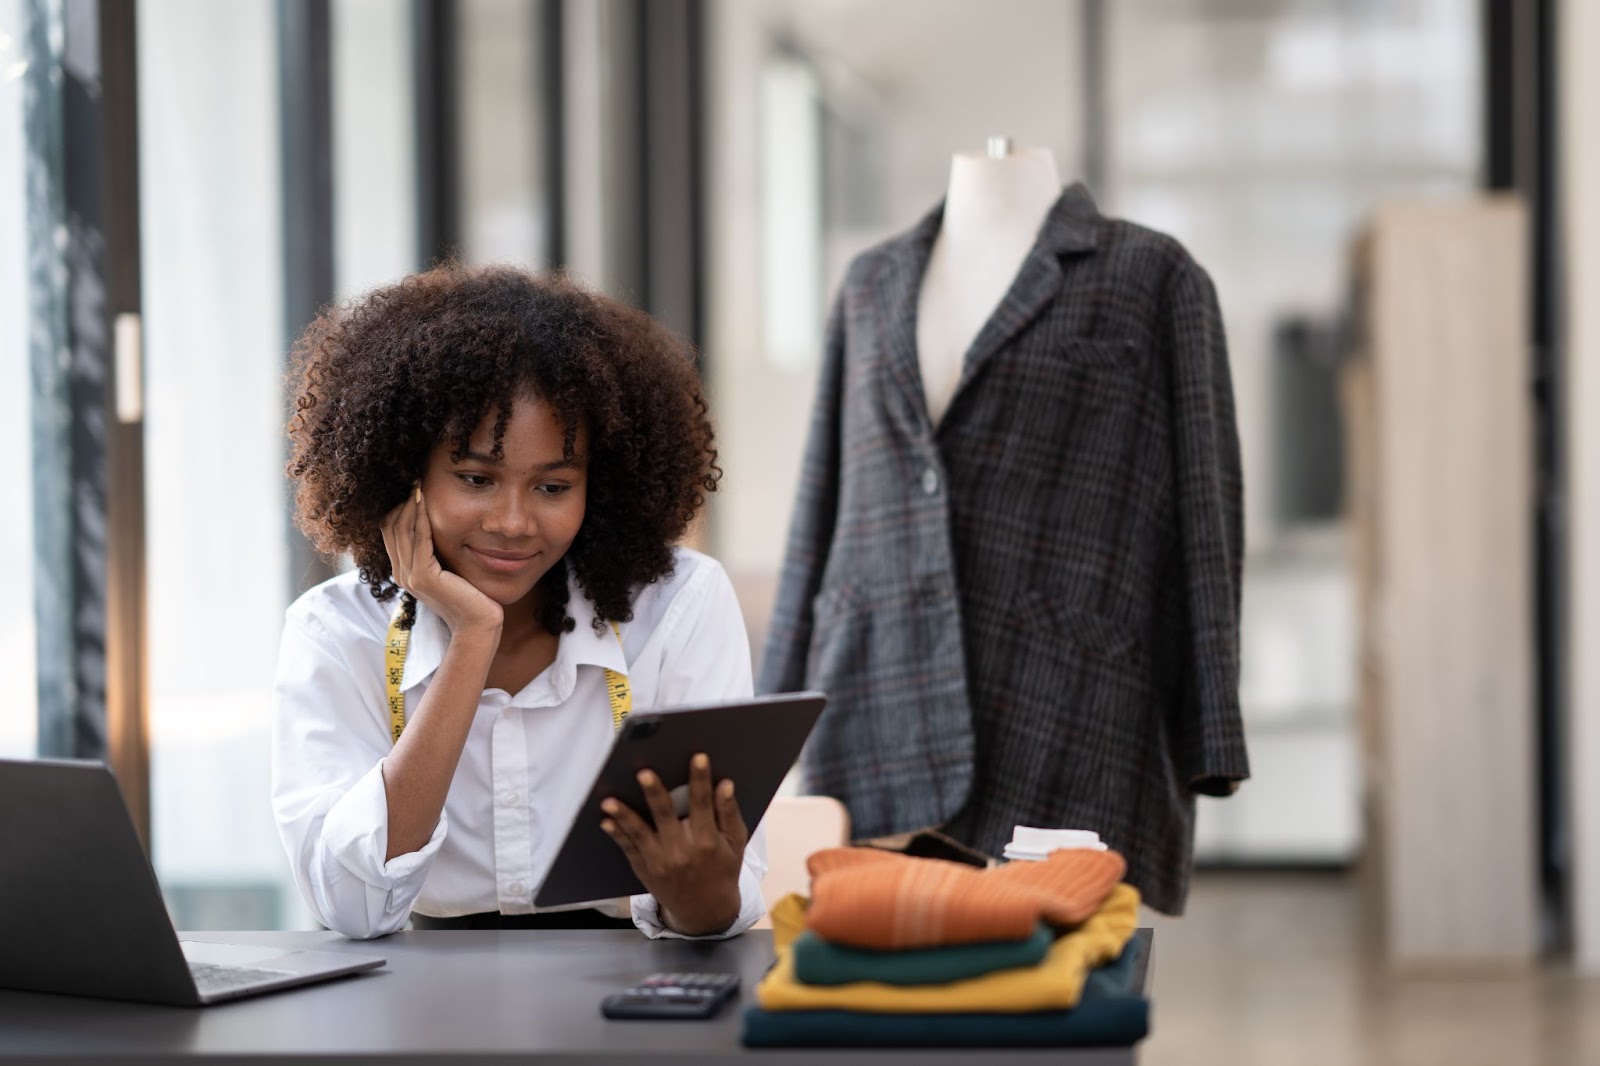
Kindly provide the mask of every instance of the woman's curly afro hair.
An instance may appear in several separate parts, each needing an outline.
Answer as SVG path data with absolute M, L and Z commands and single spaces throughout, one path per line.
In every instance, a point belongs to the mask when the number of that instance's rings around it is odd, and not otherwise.
M 376 599 L 387 601 L 397 593 L 379 524 L 421 478 L 434 445 L 447 440 L 459 460 L 472 433 L 492 413 L 497 456 L 514 399 L 532 393 L 550 405 L 564 427 L 569 458 L 580 424 L 589 431 L 587 509 L 570 551 L 540 581 L 539 619 L 551 633 L 569 631 L 573 623 L 566 611 L 568 567 L 596 609 L 596 628 L 629 618 L 636 590 L 671 573 L 673 549 L 721 477 L 706 403 L 688 345 L 648 316 L 552 274 L 536 275 L 510 267 L 473 268 L 449 263 L 374 291 L 318 317 L 295 344 L 292 375 L 296 399 L 288 428 L 297 525 L 326 556 L 348 551 Z M 416 610 L 408 594 L 402 608 L 408 625 Z

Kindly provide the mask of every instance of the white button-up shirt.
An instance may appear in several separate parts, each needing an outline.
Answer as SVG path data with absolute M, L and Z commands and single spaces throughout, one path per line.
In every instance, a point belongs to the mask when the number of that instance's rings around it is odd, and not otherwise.
M 567 608 L 576 626 L 560 636 L 555 662 L 515 695 L 491 688 L 483 692 L 437 827 L 422 849 L 387 861 L 387 801 L 381 765 L 393 746 L 384 683 L 384 646 L 393 604 L 379 604 L 353 573 L 342 574 L 305 593 L 288 610 L 274 693 L 272 785 L 275 818 L 302 896 L 322 924 L 354 939 L 385 935 L 404 926 L 411 911 L 442 918 L 481 912 L 532 913 L 534 896 L 613 741 L 613 725 L 604 681 L 607 669 L 627 675 L 635 710 L 745 698 L 753 692 L 748 640 L 733 588 L 720 564 L 698 552 L 679 548 L 673 575 L 638 592 L 632 622 L 595 634 L 593 607 L 573 580 Z M 450 636 L 443 620 L 419 603 L 402 682 L 408 716 L 414 712 L 441 662 Z M 747 847 L 740 879 L 741 913 L 723 936 L 742 932 L 765 913 L 759 886 L 766 869 L 764 842 L 758 828 Z M 618 917 L 629 916 L 650 937 L 679 935 L 662 925 L 652 895 L 586 904 Z

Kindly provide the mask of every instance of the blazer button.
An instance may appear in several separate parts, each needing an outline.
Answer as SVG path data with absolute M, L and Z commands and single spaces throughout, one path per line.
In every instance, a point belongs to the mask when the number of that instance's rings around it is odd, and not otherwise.
M 924 471 L 921 479 L 921 483 L 924 493 L 931 496 L 937 493 L 939 486 L 939 478 L 937 473 L 932 467 L 928 467 Z

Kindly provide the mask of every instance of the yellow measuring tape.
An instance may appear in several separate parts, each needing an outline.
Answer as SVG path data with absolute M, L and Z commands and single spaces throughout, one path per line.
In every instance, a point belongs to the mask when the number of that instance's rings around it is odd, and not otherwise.
M 389 623 L 385 651 L 385 679 L 393 742 L 398 742 L 405 726 L 405 699 L 401 687 L 411 631 L 398 625 L 401 612 L 397 611 Z M 627 676 L 607 668 L 605 672 L 607 693 L 612 717 L 614 730 L 620 730 L 622 724 L 631 711 L 631 692 Z M 621 647 L 620 628 L 615 621 L 610 625 Z

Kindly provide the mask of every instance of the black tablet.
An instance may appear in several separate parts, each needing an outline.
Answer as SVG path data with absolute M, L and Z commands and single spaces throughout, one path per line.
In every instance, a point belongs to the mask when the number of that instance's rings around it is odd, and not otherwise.
M 533 903 L 545 907 L 626 896 L 645 891 L 618 845 L 602 829 L 601 801 L 612 795 L 652 821 L 636 776 L 642 769 L 653 769 L 685 810 L 690 759 L 698 752 L 708 755 L 714 781 L 733 778 L 740 812 L 752 834 L 823 709 L 826 697 L 818 693 L 806 692 L 760 697 L 732 703 L 635 712 L 627 718 L 576 816 Z

